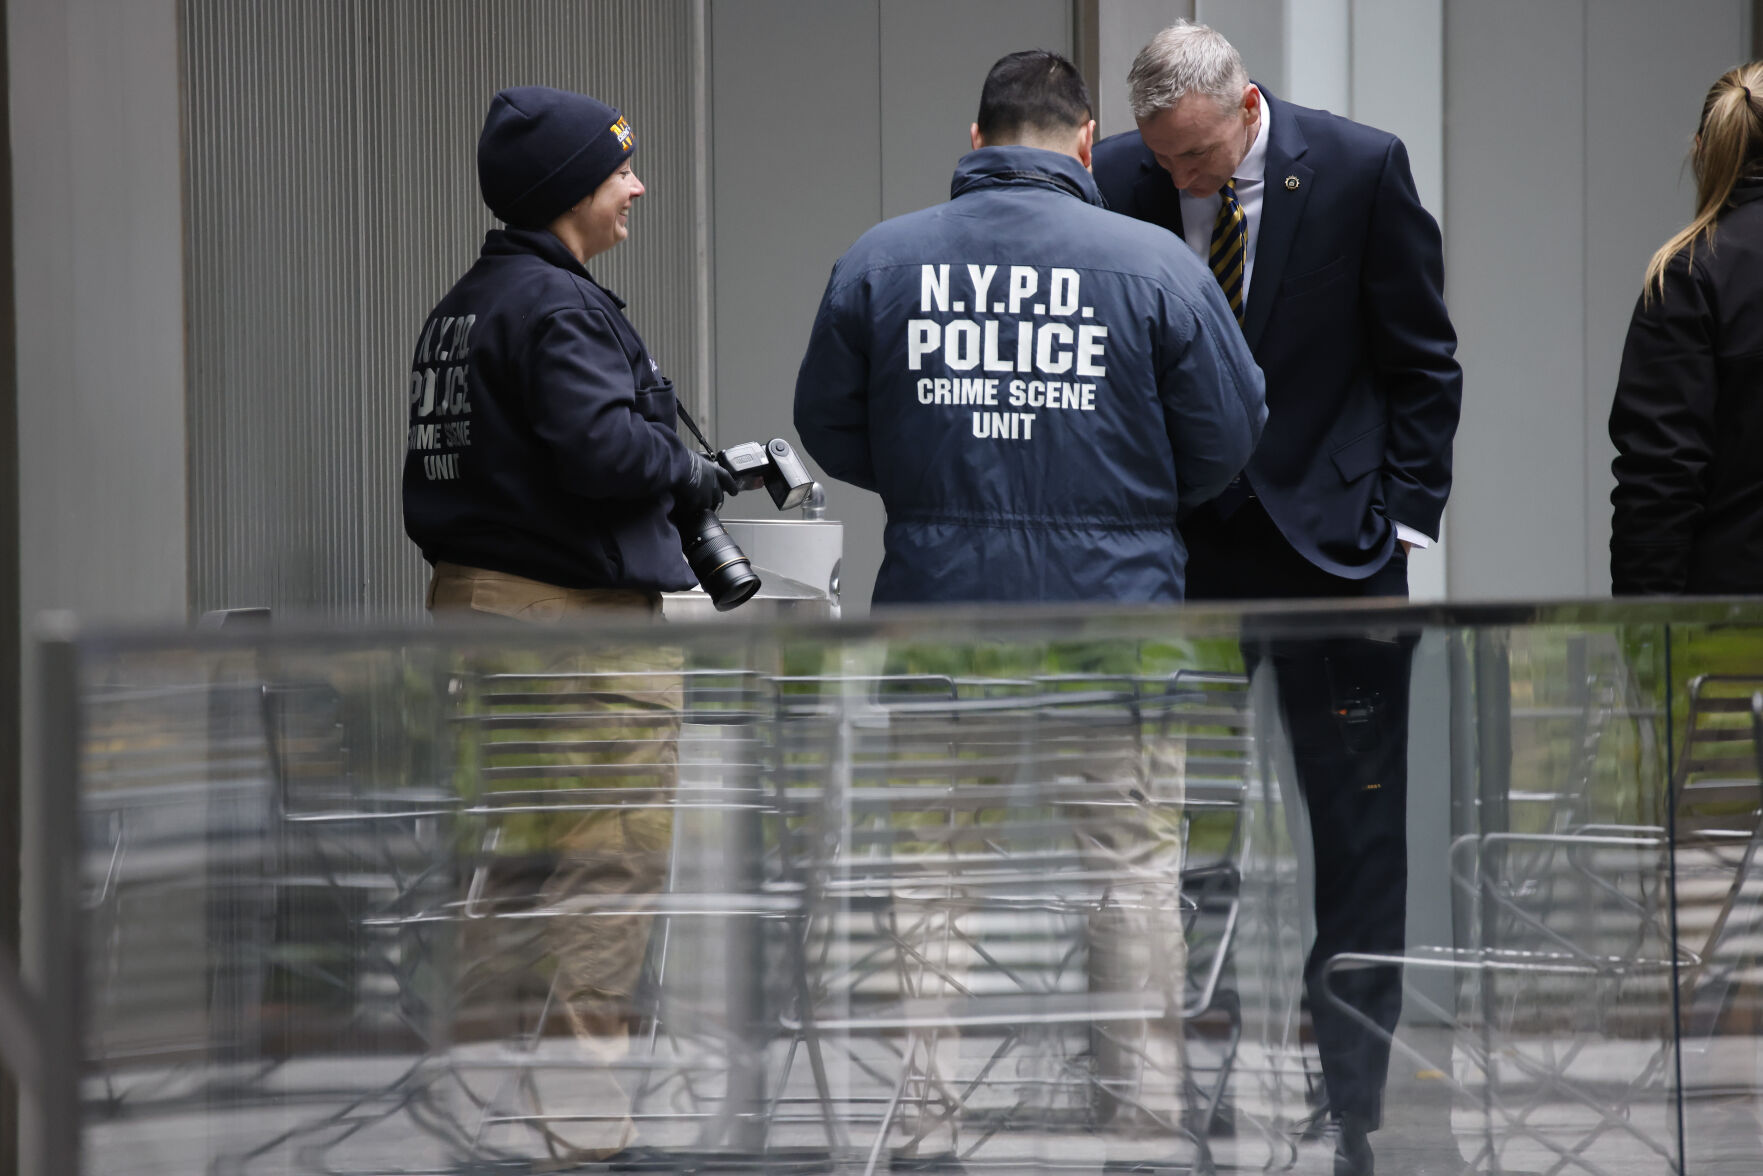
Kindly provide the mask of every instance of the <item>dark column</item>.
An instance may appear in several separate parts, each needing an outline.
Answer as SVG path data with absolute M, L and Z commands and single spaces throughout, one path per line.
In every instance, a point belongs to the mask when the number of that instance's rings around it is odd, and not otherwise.
M 8 4 L 0 0 L 0 750 L 0 794 L 0 939 L 16 959 L 19 947 L 20 692 L 19 497 L 16 367 L 12 233 L 13 226 L 9 94 L 6 35 Z M 10 1075 L 0 1071 L 0 1176 L 17 1175 L 17 1092 Z
M 1099 15 L 1100 0 L 1076 0 L 1073 4 L 1073 61 L 1090 87 L 1093 101 L 1099 101 L 1097 95 L 1101 88 L 1100 70 Z

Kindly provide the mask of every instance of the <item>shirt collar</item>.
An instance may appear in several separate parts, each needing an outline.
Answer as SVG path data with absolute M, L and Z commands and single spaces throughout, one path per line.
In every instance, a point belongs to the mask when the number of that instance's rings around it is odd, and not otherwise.
M 1239 182 L 1260 183 L 1265 177 L 1270 125 L 1272 118 L 1271 105 L 1257 86 L 1256 93 L 1260 109 L 1259 123 L 1255 139 L 1246 155 L 1235 171 L 1233 178 Z

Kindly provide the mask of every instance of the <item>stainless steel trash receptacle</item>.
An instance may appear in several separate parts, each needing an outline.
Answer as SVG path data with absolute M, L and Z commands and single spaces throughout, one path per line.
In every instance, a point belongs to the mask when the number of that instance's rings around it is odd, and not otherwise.
M 763 583 L 757 595 L 729 613 L 717 613 L 707 595 L 700 589 L 664 595 L 663 614 L 673 620 L 685 620 L 721 616 L 742 620 L 787 617 L 810 619 L 839 617 L 839 582 L 842 553 L 842 523 L 820 519 L 786 519 L 724 519 L 723 524 L 731 538 L 744 550 Z

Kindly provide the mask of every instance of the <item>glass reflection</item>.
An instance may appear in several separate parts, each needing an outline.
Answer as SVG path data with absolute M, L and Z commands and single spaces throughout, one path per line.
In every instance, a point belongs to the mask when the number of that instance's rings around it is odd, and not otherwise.
M 1385 1172 L 1747 1171 L 1759 1147 L 1756 851 L 1759 793 L 1753 627 L 1576 620 L 1441 626 L 1416 610 L 1361 618 L 1220 614 L 829 629 L 818 638 L 744 630 L 523 634 L 103 644 L 81 646 L 80 910 L 87 985 L 83 1147 L 88 1172 L 943 1170 L 1076 1171 L 1332 1170 L 1337 1141 L 1320 1128 L 1345 1055 L 1383 1099 L 1374 1162 Z M 1371 638 L 1413 687 L 1372 699 L 1343 668 Z M 1364 895 L 1329 911 L 1315 906 L 1341 860 L 1357 867 Z M 1370 821 L 1362 793 L 1390 792 L 1403 820 Z M 1322 780 L 1358 808 L 1317 815 Z

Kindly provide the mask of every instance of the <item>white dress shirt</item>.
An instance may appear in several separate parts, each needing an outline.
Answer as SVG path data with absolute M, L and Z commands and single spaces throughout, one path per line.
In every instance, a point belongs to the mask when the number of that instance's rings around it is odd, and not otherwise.
M 1256 89 L 1260 115 L 1256 136 L 1247 153 L 1233 174 L 1236 196 L 1245 218 L 1245 252 L 1242 296 L 1246 307 L 1254 274 L 1265 181 L 1267 148 L 1273 111 Z M 1182 191 L 1179 195 L 1184 240 L 1204 263 L 1208 260 L 1216 220 L 1223 201 L 1221 193 L 1198 198 Z M 1428 548 L 1433 540 L 1416 530 L 1392 519 L 1397 539 L 1418 548 Z

